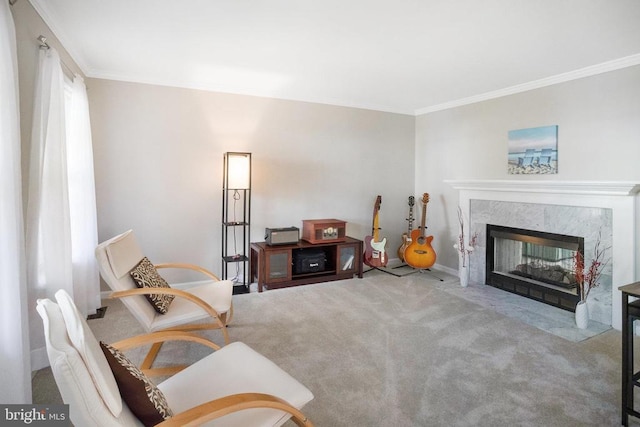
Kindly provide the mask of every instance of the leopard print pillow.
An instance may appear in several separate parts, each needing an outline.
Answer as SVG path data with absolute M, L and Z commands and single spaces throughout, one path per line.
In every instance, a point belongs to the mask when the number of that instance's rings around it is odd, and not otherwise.
M 173 416 L 173 413 L 169 406 L 163 393 L 141 372 L 139 368 L 132 364 L 124 354 L 117 349 L 100 341 L 100 346 L 115 377 L 121 396 L 134 415 L 146 426 L 153 426 Z
M 139 288 L 170 288 L 169 284 L 161 277 L 154 266 L 146 256 L 140 262 L 130 273 L 131 276 Z M 150 295 L 145 295 L 156 311 L 161 314 L 166 314 L 169 308 L 169 306 L 175 297 L 174 295 L 162 294 L 148 294 Z

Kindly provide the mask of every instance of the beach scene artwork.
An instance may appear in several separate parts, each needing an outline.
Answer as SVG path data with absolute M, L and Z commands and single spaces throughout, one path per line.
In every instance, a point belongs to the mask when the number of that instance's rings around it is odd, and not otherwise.
M 548 126 L 508 131 L 508 170 L 509 174 L 557 174 L 557 155 L 558 125 Z

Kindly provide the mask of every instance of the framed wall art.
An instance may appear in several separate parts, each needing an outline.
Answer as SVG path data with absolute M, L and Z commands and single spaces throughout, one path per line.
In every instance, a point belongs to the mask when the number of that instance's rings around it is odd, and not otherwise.
M 508 131 L 508 174 L 556 174 L 558 170 L 558 160 L 557 156 L 558 150 L 558 125 L 540 127 L 514 130 Z

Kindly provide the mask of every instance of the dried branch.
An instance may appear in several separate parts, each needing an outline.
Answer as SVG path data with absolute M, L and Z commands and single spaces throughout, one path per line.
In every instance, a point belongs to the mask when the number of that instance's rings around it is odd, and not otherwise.
M 574 272 L 579 292 L 580 301 L 586 301 L 590 292 L 593 288 L 598 287 L 600 283 L 600 279 L 604 268 L 609 262 L 611 258 L 605 258 L 606 252 L 611 247 L 601 247 L 601 232 L 600 230 L 594 249 L 594 254 L 588 269 L 587 269 L 585 273 L 584 255 L 577 250 L 574 257 Z
M 473 251 L 477 243 L 478 233 L 474 233 L 472 237 L 467 244 L 465 243 L 464 222 L 464 217 L 461 209 L 458 205 L 458 216 L 459 222 L 460 232 L 458 236 L 458 242 L 454 246 L 462 256 L 462 266 L 466 268 L 466 259 Z

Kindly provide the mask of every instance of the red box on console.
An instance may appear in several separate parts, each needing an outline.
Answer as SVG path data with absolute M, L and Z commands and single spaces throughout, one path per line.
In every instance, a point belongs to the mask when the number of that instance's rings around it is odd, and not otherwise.
M 346 223 L 347 222 L 335 219 L 318 219 L 314 220 L 303 220 L 303 228 L 302 239 L 310 243 L 315 244 L 337 242 L 342 242 L 346 240 Z

